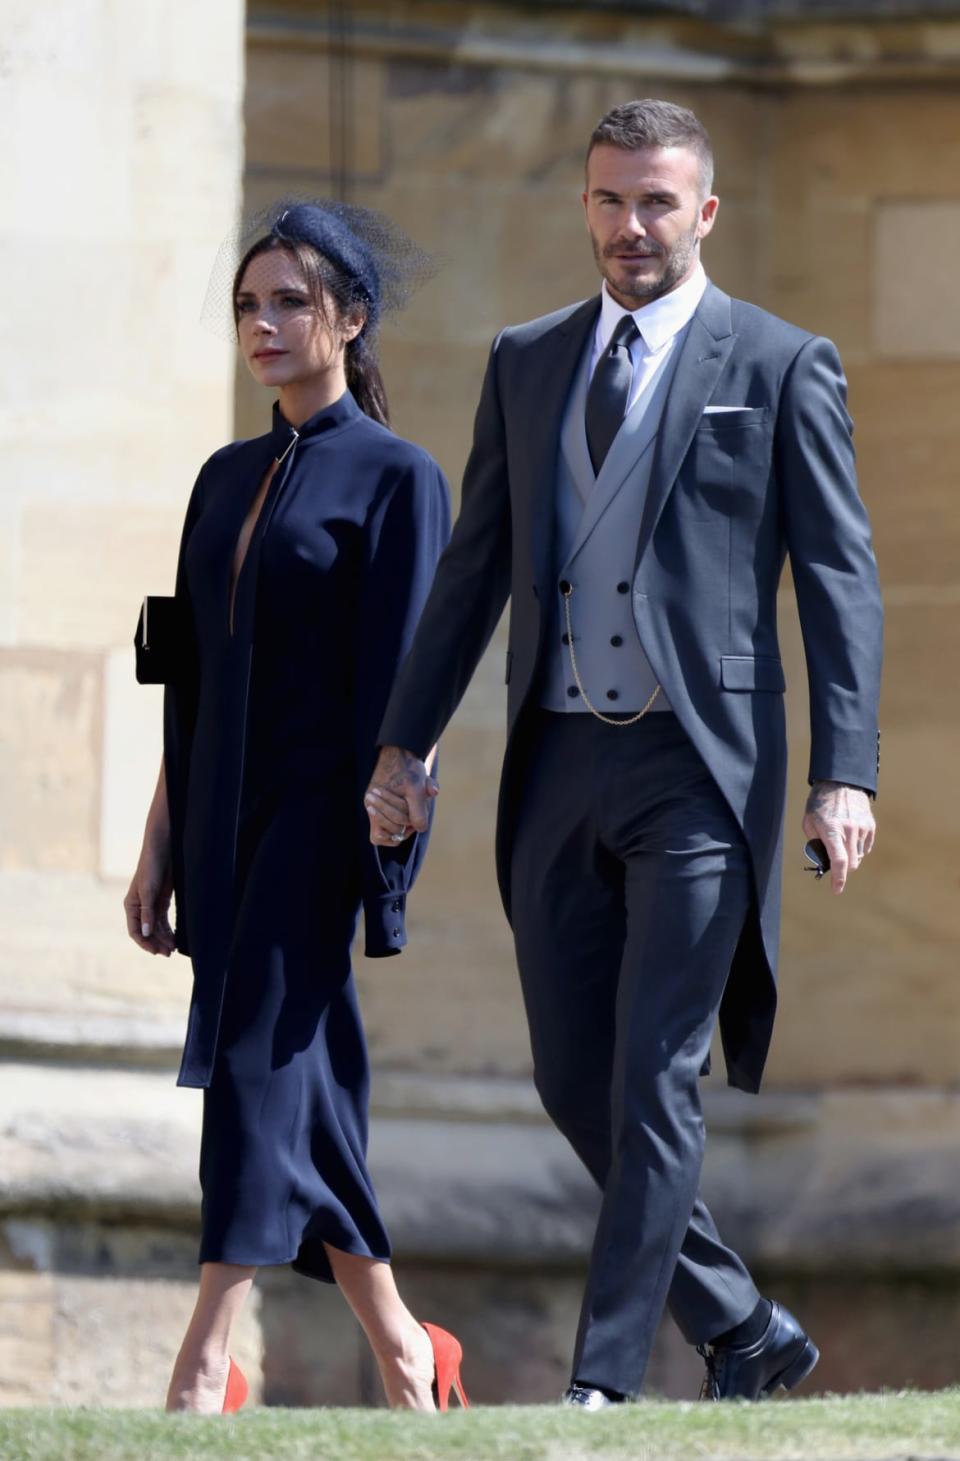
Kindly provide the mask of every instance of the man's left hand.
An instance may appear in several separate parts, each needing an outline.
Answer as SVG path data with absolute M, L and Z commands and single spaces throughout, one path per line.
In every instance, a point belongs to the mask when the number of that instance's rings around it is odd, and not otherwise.
M 857 869 L 873 847 L 877 830 L 869 796 L 864 790 L 829 780 L 820 780 L 812 784 L 801 828 L 807 839 L 818 838 L 823 841 L 830 859 L 831 888 L 836 895 L 843 892 L 849 872 Z

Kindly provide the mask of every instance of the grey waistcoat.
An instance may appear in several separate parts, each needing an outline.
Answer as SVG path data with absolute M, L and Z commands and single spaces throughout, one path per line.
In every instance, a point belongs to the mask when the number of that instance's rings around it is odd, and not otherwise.
M 632 612 L 632 591 L 639 531 L 662 410 L 682 343 L 681 337 L 627 415 L 595 479 L 586 441 L 585 406 L 593 341 L 591 337 L 571 390 L 561 433 L 555 497 L 554 592 L 550 605 L 541 706 L 557 712 L 590 712 L 576 688 L 569 650 L 561 641 L 566 629 L 563 601 L 558 585 L 563 580 L 574 586 L 570 604 L 576 656 L 581 679 L 592 704 L 604 714 L 636 713 L 645 705 L 657 683 L 639 638 Z M 662 689 L 650 711 L 665 711 L 671 708 Z

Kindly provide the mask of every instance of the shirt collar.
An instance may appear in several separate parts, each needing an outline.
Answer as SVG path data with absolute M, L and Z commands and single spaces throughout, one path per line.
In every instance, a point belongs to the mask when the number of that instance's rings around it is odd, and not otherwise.
M 630 313 L 642 335 L 647 351 L 656 352 L 678 333 L 690 320 L 698 307 L 708 282 L 702 264 L 698 263 L 691 277 L 678 287 Z M 600 349 L 604 349 L 621 318 L 628 312 L 611 297 L 604 280 L 602 287 L 602 306 L 597 328 L 597 342 Z

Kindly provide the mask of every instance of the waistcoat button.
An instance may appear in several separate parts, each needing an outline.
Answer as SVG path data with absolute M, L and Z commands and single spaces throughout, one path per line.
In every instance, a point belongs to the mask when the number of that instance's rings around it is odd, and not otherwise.
M 611 637 L 610 642 L 613 647 L 620 647 L 623 643 L 622 635 L 616 634 Z
M 576 698 L 579 692 L 576 686 L 572 685 L 567 687 L 567 693 L 568 697 L 572 698 Z
M 619 693 L 616 689 L 612 689 L 607 691 L 607 698 L 612 701 L 616 701 L 619 697 Z
M 558 586 L 562 595 L 566 596 L 570 593 L 571 589 L 570 583 L 564 579 L 560 579 Z
M 626 581 L 622 581 L 617 584 L 617 591 L 621 594 L 626 594 L 629 590 L 629 583 Z
M 566 646 L 570 644 L 570 638 L 568 633 L 564 632 L 562 636 L 562 644 Z

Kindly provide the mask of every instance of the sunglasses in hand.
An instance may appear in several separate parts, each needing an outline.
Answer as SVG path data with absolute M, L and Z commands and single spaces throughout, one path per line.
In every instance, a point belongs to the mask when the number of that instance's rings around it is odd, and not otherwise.
M 812 872 L 818 881 L 829 872 L 831 863 L 829 854 L 823 841 L 817 837 L 806 842 L 803 850 L 808 865 L 804 867 L 804 871 Z

